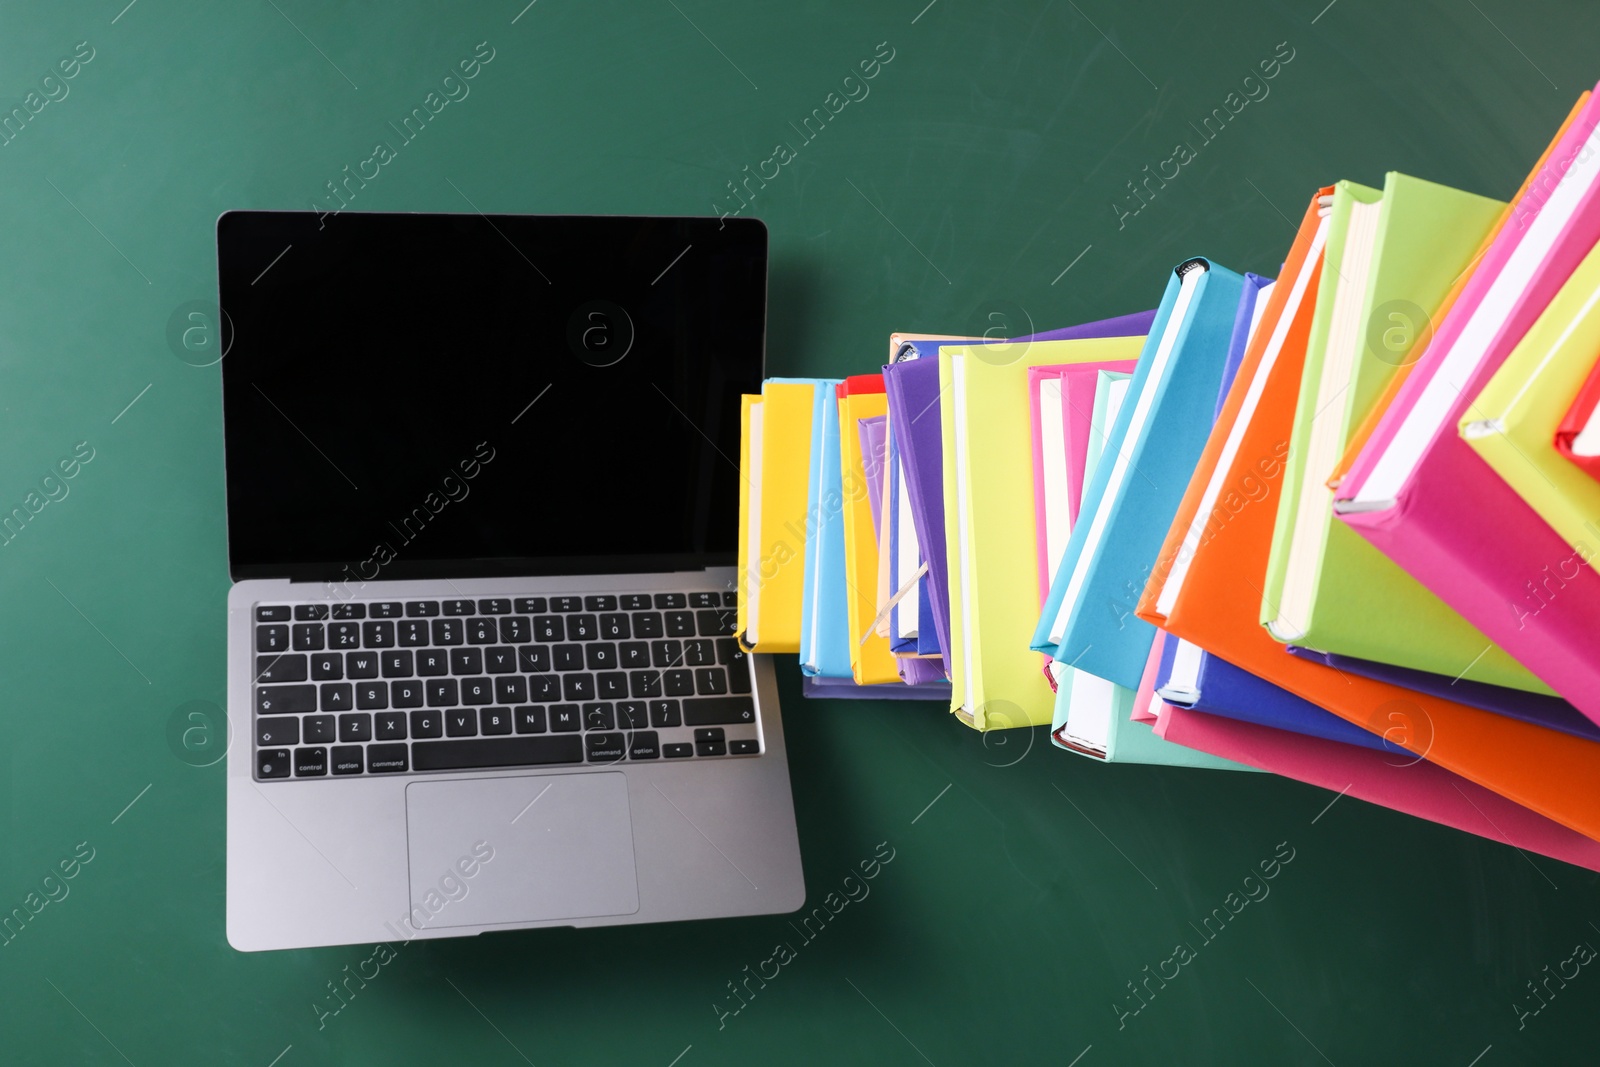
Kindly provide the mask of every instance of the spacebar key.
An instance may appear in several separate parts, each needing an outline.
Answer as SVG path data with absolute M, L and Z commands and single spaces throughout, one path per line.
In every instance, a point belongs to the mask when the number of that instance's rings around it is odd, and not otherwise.
M 447 740 L 412 743 L 413 770 L 420 771 L 569 763 L 582 763 L 584 758 L 582 742 L 578 734 L 560 737 L 533 738 L 513 737 L 489 740 Z
M 682 705 L 684 725 L 695 726 L 754 723 L 755 719 L 752 698 L 748 696 L 723 697 L 683 699 Z

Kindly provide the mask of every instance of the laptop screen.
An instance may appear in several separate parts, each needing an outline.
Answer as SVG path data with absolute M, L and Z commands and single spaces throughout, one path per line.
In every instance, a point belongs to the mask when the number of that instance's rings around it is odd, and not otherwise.
M 354 582 L 394 579 L 686 569 L 734 562 L 736 557 L 740 394 L 759 391 L 763 371 L 767 235 L 759 220 L 681 218 L 253 212 L 223 214 L 218 233 L 229 552 L 232 577 Z

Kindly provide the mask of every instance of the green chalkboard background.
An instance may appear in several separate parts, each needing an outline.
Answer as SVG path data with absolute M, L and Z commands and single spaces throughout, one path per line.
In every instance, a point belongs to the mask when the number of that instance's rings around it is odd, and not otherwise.
M 0 1061 L 36 1064 L 495 1064 L 972 1063 L 1509 1064 L 1592 1060 L 1600 977 L 1583 970 L 1534 1015 L 1526 984 L 1600 936 L 1596 875 L 1346 799 L 1263 776 L 1097 765 L 1051 748 L 1041 732 L 978 737 L 931 704 L 801 703 L 793 664 L 782 667 L 794 786 L 810 894 L 818 900 L 887 841 L 893 861 L 735 1016 L 728 986 L 796 935 L 783 917 L 597 931 L 512 934 L 407 947 L 341 1009 L 320 1019 L 316 1005 L 373 947 L 240 955 L 224 941 L 224 778 L 171 740 L 188 704 L 223 701 L 226 574 L 218 370 L 168 338 L 192 302 L 214 298 L 213 220 L 226 208 L 308 208 L 485 41 L 492 60 L 348 205 L 353 210 L 710 214 L 736 205 L 728 190 L 787 141 L 799 149 L 747 208 L 772 227 L 771 371 L 790 374 L 871 371 L 892 329 L 1025 332 L 1152 306 L 1173 263 L 1201 252 L 1235 269 L 1275 272 L 1310 190 L 1342 177 L 1377 185 L 1388 168 L 1508 197 L 1597 66 L 1600 6 L 1553 0 L 1217 0 L 1211 3 L 705 0 L 406 2 L 59 0 L 0 11 L 0 116 L 19 106 L 0 155 L 0 510 L 10 510 L 81 440 L 95 457 L 0 555 L 0 912 L 20 904 L 83 841 L 94 857 L 0 953 Z M 1294 858 L 1246 910 L 1121 1028 L 1114 1005 L 1214 908 L 1285 841 Z M 1135 215 L 1120 197 L 1232 92 L 1255 98 Z M 803 145 L 794 127 L 847 88 L 856 98 Z M 892 56 L 864 87 L 843 80 L 873 55 Z M 74 78 L 41 83 L 78 49 Z M 1270 82 L 1243 81 L 1277 56 Z

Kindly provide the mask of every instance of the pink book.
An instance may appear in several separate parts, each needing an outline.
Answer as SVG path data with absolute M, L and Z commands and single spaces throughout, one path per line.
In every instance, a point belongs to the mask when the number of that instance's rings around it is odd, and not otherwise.
M 1067 427 L 1069 511 L 1072 520 L 1075 524 L 1080 507 L 1098 372 L 1104 371 L 1133 374 L 1138 360 L 1125 360 L 1068 366 L 1063 372 L 1063 420 Z M 1109 434 L 1110 426 L 1101 427 L 1102 434 Z
M 1142 722 L 1155 726 L 1158 720 L 1158 707 L 1164 703 L 1155 697 L 1155 681 L 1158 673 L 1165 641 L 1169 636 L 1164 632 L 1158 631 L 1152 644 L 1152 649 L 1141 677 L 1135 696 L 1130 717 L 1131 721 Z
M 1158 699 L 1151 703 L 1159 715 L 1155 733 L 1166 740 L 1461 830 L 1526 851 L 1534 852 L 1600 872 L 1600 844 L 1424 759 L 1401 756 L 1168 705 Z M 1338 816 L 1325 808 L 1316 818 Z
M 1596 92 L 1521 199 L 1337 491 L 1334 506 L 1339 517 L 1590 718 L 1600 723 L 1600 576 L 1460 438 L 1456 428 L 1462 414 L 1600 236 L 1600 98 Z

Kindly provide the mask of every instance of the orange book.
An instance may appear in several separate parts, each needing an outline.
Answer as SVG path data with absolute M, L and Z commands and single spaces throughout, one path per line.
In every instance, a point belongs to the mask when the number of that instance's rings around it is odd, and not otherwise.
M 1308 263 L 1318 265 L 1321 223 L 1316 199 L 1302 222 L 1288 263 L 1234 381 L 1137 610 L 1138 616 L 1445 768 L 1592 839 L 1600 840 L 1600 795 L 1586 785 L 1600 780 L 1600 743 L 1339 671 L 1289 654 L 1257 622 L 1286 450 L 1293 426 L 1314 294 L 1310 285 L 1285 285 Z
M 1579 98 L 1514 197 L 1510 200 L 1474 254 L 1470 264 L 1457 279 L 1429 320 L 1428 327 L 1443 320 L 1470 279 L 1479 260 L 1496 238 L 1507 221 L 1511 218 L 1536 178 L 1541 174 L 1550 156 L 1584 106 L 1591 94 L 1586 90 Z M 1346 452 L 1325 483 L 1330 488 L 1337 488 L 1351 467 L 1406 380 L 1411 370 L 1422 359 L 1432 335 L 1410 348 L 1408 362 L 1400 366 L 1352 434 Z

